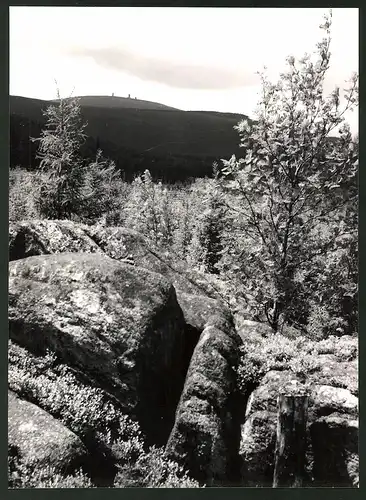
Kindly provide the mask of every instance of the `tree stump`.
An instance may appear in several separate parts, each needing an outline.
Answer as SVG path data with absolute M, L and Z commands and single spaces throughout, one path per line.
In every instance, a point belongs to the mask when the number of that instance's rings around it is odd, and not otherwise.
M 274 488 L 283 487 L 301 487 L 303 483 L 305 468 L 306 434 L 306 425 L 308 402 L 308 395 L 287 395 L 283 394 L 278 397 L 278 409 L 277 438 L 275 454 L 275 463 L 273 485 Z

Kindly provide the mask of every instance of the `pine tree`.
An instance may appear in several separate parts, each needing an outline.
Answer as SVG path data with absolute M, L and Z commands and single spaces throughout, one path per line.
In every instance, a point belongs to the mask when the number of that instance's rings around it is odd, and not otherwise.
M 80 149 L 86 138 L 84 131 L 87 124 L 82 122 L 80 103 L 76 97 L 62 98 L 57 90 L 58 102 L 49 106 L 44 112 L 46 120 L 45 128 L 41 133 L 41 137 L 33 140 L 40 142 L 37 157 L 40 161 L 39 169 L 47 175 L 42 176 L 42 183 L 40 191 L 39 204 L 41 213 L 46 217 L 59 219 L 68 218 L 80 212 L 82 201 L 82 193 L 84 178 L 84 163 L 80 154 Z
M 99 221 L 103 215 L 108 223 L 110 222 L 115 223 L 119 221 L 119 214 L 120 208 L 119 203 L 121 187 L 121 177 L 114 162 L 104 157 L 101 149 L 98 149 L 96 156 L 95 161 L 89 163 L 85 169 L 84 177 L 83 198 L 81 202 L 83 211 L 83 217 L 89 222 L 94 222 Z

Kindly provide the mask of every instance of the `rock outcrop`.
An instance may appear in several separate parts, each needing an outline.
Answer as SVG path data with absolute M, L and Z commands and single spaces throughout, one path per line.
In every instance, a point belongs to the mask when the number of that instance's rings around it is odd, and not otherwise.
M 118 227 L 91 226 L 67 220 L 34 220 L 14 223 L 9 224 L 9 261 L 16 260 L 31 256 L 57 253 L 79 252 L 102 253 L 112 258 L 154 271 L 167 277 L 176 288 L 185 293 L 205 294 L 205 289 L 189 277 L 186 272 L 186 266 L 179 261 L 172 262 L 167 257 L 152 250 L 144 237 L 140 234 L 129 229 Z
M 306 387 L 309 394 L 307 434 L 306 486 L 358 486 L 358 371 L 354 340 L 345 338 L 338 350 L 332 342 L 304 352 L 306 362 L 299 372 L 292 364 L 294 352 L 284 352 L 284 344 L 278 346 L 270 328 L 237 315 L 234 320 L 209 285 L 196 279 L 184 263 L 172 259 L 151 249 L 143 236 L 124 228 L 89 226 L 69 221 L 27 221 L 9 225 L 9 321 L 10 339 L 24 352 L 12 352 L 21 367 L 13 359 L 13 383 L 25 379 L 20 374 L 37 368 L 23 359 L 28 355 L 43 360 L 48 349 L 57 356 L 57 363 L 65 366 L 65 371 L 48 370 L 48 380 L 56 380 L 60 373 L 72 374 L 81 386 L 96 387 L 108 401 L 117 401 L 118 410 L 137 418 L 149 444 L 165 445 L 169 456 L 183 465 L 195 479 L 212 486 L 272 486 L 277 418 L 277 398 L 282 389 Z M 9 420 L 10 444 L 20 456 L 69 471 L 81 464 L 93 447 L 84 442 L 46 412 L 9 392 Z M 237 371 L 241 344 L 252 345 L 250 363 L 239 391 Z M 255 350 L 265 346 L 274 342 L 276 362 L 267 364 L 267 349 L 257 361 Z M 20 384 L 22 390 L 16 393 L 38 404 L 36 388 L 31 394 L 26 384 Z M 43 407 L 55 416 L 53 407 Z M 99 457 L 109 467 L 101 450 Z M 315 363 L 307 363 L 312 356 L 316 356 Z
M 34 256 L 11 262 L 9 266 L 9 314 L 10 336 L 12 340 L 34 352 L 41 352 L 48 348 L 58 356 L 61 361 L 82 371 L 97 385 L 115 395 L 128 413 L 137 417 L 148 435 L 169 432 L 176 404 L 183 386 L 182 357 L 184 342 L 184 320 L 172 285 L 159 274 L 118 262 L 104 255 L 81 253 L 64 253 L 66 254 Z
M 167 445 L 167 450 L 170 456 L 185 466 L 194 478 L 212 485 L 223 484 L 230 476 L 230 470 L 234 465 L 239 435 L 239 423 L 235 417 L 238 408 L 236 380 L 236 367 L 238 362 L 240 339 L 231 325 L 230 320 L 222 316 L 213 316 L 207 323 L 193 354 L 180 401 L 177 409 L 175 423 Z
M 311 424 L 310 429 L 311 440 L 313 452 L 313 474 L 314 486 L 343 487 L 358 487 L 359 483 L 358 428 L 358 422 L 357 418 L 352 419 L 343 413 L 341 414 L 335 412 L 327 416 L 321 417 Z
M 307 453 L 306 482 L 308 486 L 358 486 L 358 454 L 357 450 L 358 430 L 357 420 L 358 406 L 358 398 L 347 389 L 328 385 L 316 384 L 315 373 L 305 381 L 287 369 L 284 371 L 271 371 L 266 374 L 258 387 L 250 396 L 242 429 L 240 452 L 242 463 L 242 477 L 244 486 L 271 486 L 273 479 L 277 416 L 277 398 L 281 390 L 295 386 L 303 387 L 305 382 L 309 396 L 309 402 L 307 424 Z
M 37 467 L 52 466 L 57 471 L 67 474 L 85 465 L 89 459 L 87 451 L 80 439 L 60 422 L 35 405 L 19 398 L 11 391 L 8 391 L 8 446 L 15 452 L 17 456 L 29 465 Z
M 56 220 L 34 220 L 30 221 L 25 221 L 9 224 L 9 261 L 21 259 L 31 256 L 57 253 L 74 252 L 79 252 L 102 253 L 102 251 L 98 246 L 85 232 L 85 226 L 72 221 L 64 220 L 60 221 Z

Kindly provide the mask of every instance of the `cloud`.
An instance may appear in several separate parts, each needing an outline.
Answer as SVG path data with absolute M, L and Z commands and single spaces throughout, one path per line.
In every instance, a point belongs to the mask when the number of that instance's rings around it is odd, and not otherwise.
M 143 80 L 153 81 L 173 87 L 178 88 L 215 90 L 235 88 L 253 85 L 257 83 L 257 78 L 254 72 L 246 71 L 239 68 L 235 70 L 203 65 L 196 65 L 179 63 L 154 57 L 148 57 L 141 54 L 133 53 L 126 49 L 117 47 L 101 48 L 95 48 L 75 47 L 67 51 L 69 55 L 83 57 L 91 57 L 100 66 L 105 68 L 130 74 Z

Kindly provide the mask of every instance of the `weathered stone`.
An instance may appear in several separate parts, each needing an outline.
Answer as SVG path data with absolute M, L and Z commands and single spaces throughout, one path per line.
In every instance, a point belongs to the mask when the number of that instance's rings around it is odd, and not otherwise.
M 228 314 L 225 307 L 217 300 L 203 295 L 193 294 L 189 294 L 182 292 L 178 292 L 178 300 L 183 312 L 186 324 L 200 333 L 204 330 L 207 322 L 211 317 L 216 315 L 221 316 Z
M 64 220 L 37 220 L 9 223 L 9 261 L 25 258 L 29 256 L 58 253 L 73 252 L 82 252 L 101 253 L 118 260 L 151 270 L 167 277 L 180 293 L 206 295 L 210 287 L 204 283 L 198 283 L 197 279 L 191 279 L 187 265 L 179 260 L 172 261 L 167 255 L 161 254 L 151 249 L 147 240 L 140 234 L 132 230 L 120 227 L 104 227 L 96 225 L 90 226 L 72 221 Z M 210 295 L 215 295 L 212 289 Z
M 273 334 L 273 331 L 269 325 L 265 323 L 261 323 L 254 321 L 249 320 L 242 318 L 239 314 L 235 314 L 235 326 L 238 333 L 245 343 L 248 339 L 252 340 L 257 338 L 260 339 L 269 335 Z
M 238 362 L 240 338 L 233 329 L 222 331 L 212 325 L 206 327 L 202 334 L 193 354 L 187 375 L 185 384 L 178 407 L 174 426 L 167 445 L 167 450 L 170 456 L 183 464 L 190 472 L 192 476 L 209 484 L 221 484 L 230 477 L 230 471 L 237 455 L 240 429 L 236 413 L 238 409 L 238 396 L 235 371 Z
M 325 449 L 327 440 L 324 440 L 317 444 L 314 441 L 314 436 L 318 435 L 316 426 L 311 432 L 312 425 L 316 422 L 330 426 L 326 416 L 331 414 L 342 415 L 342 425 L 346 427 L 352 426 L 358 410 L 358 399 L 349 390 L 330 386 L 313 384 L 315 374 L 311 375 L 312 379 L 303 380 L 288 370 L 284 371 L 278 371 L 272 370 L 264 376 L 259 386 L 251 395 L 248 401 L 245 418 L 241 431 L 240 455 L 242 460 L 242 481 L 244 485 L 255 486 L 271 486 L 273 478 L 274 456 L 276 437 L 276 431 L 278 396 L 283 391 L 296 393 L 305 391 L 309 393 L 309 402 L 307 422 L 307 455 L 306 482 L 310 485 L 330 485 L 329 475 L 325 470 L 318 466 L 316 456 L 328 453 Z M 353 477 L 357 477 L 354 465 L 357 452 L 353 447 L 348 458 L 345 458 L 345 467 L 353 471 Z M 339 454 L 342 447 L 338 442 L 338 452 L 335 448 L 334 460 L 339 464 Z M 346 487 L 350 481 L 343 473 L 339 480 Z M 335 479 L 334 465 L 332 474 Z M 357 482 L 353 478 L 353 483 Z
M 88 375 L 100 386 L 118 398 L 127 412 L 137 416 L 145 432 L 167 433 L 183 383 L 181 370 L 184 336 L 184 319 L 171 284 L 161 276 L 144 269 L 123 264 L 103 255 L 82 253 L 37 256 L 11 262 L 9 268 L 9 306 L 10 338 L 34 352 L 44 351 L 48 347 L 57 354 L 61 361 L 77 368 Z
M 341 414 L 335 413 L 320 418 L 311 424 L 310 429 L 314 459 L 314 465 L 313 469 L 314 479 L 314 485 L 324 487 L 328 486 L 335 487 L 340 486 L 357 487 L 359 483 L 358 437 L 358 422 L 355 418 L 353 421 Z
M 93 253 L 97 252 L 102 253 L 101 249 L 98 246 L 84 231 L 86 226 L 67 220 L 38 220 L 34 221 L 25 221 L 9 224 L 9 260 L 11 261 L 20 259 L 31 256 L 57 253 L 74 252 L 89 252 Z
M 261 411 L 256 411 L 247 418 L 242 428 L 240 451 L 239 452 L 243 460 L 241 473 L 243 480 L 243 486 L 254 486 L 271 487 L 274 469 L 274 457 L 276 441 L 276 435 L 277 417 L 275 412 Z
M 345 413 L 349 415 L 357 416 L 358 412 L 358 398 L 352 394 L 349 390 L 336 387 L 332 387 L 328 385 L 315 385 L 311 387 L 311 393 L 309 403 L 309 417 L 312 419 L 323 416 L 329 415 L 335 412 L 340 413 Z
M 8 446 L 16 450 L 18 457 L 30 465 L 39 467 L 52 466 L 59 472 L 70 473 L 74 470 L 81 467 L 87 463 L 89 458 L 86 448 L 78 437 L 60 422 L 35 405 L 19 398 L 11 391 L 8 391 Z

